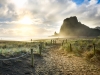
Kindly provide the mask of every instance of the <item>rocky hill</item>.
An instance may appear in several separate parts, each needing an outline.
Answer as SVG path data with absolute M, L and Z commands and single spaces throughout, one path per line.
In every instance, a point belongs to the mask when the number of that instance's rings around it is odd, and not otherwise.
M 68 18 L 64 19 L 62 26 L 61 26 L 59 35 L 62 36 L 100 36 L 100 30 L 99 29 L 95 29 L 89 28 L 89 27 L 85 25 L 80 22 L 78 22 L 78 20 L 76 16 L 75 16 Z

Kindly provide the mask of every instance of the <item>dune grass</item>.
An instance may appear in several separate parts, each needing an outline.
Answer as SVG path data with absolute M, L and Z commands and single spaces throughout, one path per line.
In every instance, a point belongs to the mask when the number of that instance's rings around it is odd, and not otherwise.
M 82 56 L 85 57 L 86 59 L 90 59 L 95 55 L 98 57 L 100 56 L 100 39 L 81 39 L 81 40 L 68 40 L 67 43 L 65 41 L 62 46 L 59 48 L 67 52 L 67 53 L 72 53 L 75 54 L 76 56 Z M 94 51 L 94 44 L 95 44 L 95 51 Z M 95 52 L 95 53 L 94 53 Z
M 13 56 L 25 53 L 30 53 L 30 50 L 33 49 L 35 53 L 36 51 L 38 54 L 39 50 L 39 45 L 43 46 L 42 47 L 42 49 L 46 47 L 46 42 L 47 44 L 47 45 L 51 45 L 50 40 L 38 40 L 36 41 L 37 40 L 29 42 L 21 41 L 0 41 L 0 55 L 7 56 Z

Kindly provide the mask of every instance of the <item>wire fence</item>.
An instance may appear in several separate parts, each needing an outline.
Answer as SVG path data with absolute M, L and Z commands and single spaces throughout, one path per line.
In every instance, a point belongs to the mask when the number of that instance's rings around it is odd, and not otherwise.
M 45 45 L 45 48 L 49 48 L 54 47 L 52 45 L 56 44 L 56 40 L 51 40 L 48 44 L 46 43 L 41 42 L 39 45 L 35 45 L 37 46 L 31 49 L 35 50 L 33 52 L 35 55 L 38 51 L 38 55 L 39 53 L 41 56 L 41 51 L 44 47 Z M 17 57 L 7 58 L 5 58 L 3 59 L 4 58 L 0 59 L 0 61 L 15 60 L 23 57 L 24 57 L 30 54 L 28 53 L 24 54 L 23 54 Z M 47 45 L 51 44 L 50 45 L 50 46 Z M 31 54 L 32 54 L 32 53 L 31 52 Z
M 10 58 L 0 59 L 0 61 L 4 61 L 11 60 L 15 60 L 23 57 L 29 54 L 27 53 L 25 54 L 23 54 L 17 57 Z

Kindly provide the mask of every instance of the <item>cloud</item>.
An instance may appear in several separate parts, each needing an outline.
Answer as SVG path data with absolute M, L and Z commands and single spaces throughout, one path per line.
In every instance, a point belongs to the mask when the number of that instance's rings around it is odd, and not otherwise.
M 23 34 L 24 36 L 24 32 L 21 32 L 17 27 L 17 25 L 19 25 L 18 21 L 25 16 L 29 16 L 32 20 L 33 22 L 32 27 L 33 25 L 34 29 L 33 31 L 29 31 L 27 34 L 27 36 L 45 35 L 52 35 L 55 31 L 59 32 L 60 28 L 60 26 L 61 26 L 64 19 L 71 16 L 77 16 L 80 22 L 83 22 L 81 23 L 88 25 L 86 26 L 93 27 L 100 26 L 100 21 L 99 23 L 100 15 L 100 8 L 99 10 L 100 6 L 98 3 L 97 5 L 98 0 L 84 0 L 84 2 L 79 5 L 78 5 L 72 0 L 28 0 L 22 5 L 24 6 L 18 7 L 14 2 L 14 0 L 8 0 L 10 1 L 6 0 L 0 0 L 0 27 L 2 31 L 1 33 L 0 31 L 0 35 L 5 36 L 11 34 L 11 36 L 21 36 Z M 34 31 L 35 29 L 35 33 Z
M 16 27 L 12 27 L 12 26 L 10 27 L 7 24 L 5 28 L 2 27 L 2 25 L 0 25 L 0 30 L 1 32 L 0 32 L 0 36 L 41 36 L 40 34 L 45 35 L 45 36 L 48 36 L 48 33 L 50 33 L 50 34 L 54 34 L 51 32 L 52 31 L 52 29 L 47 29 L 42 27 L 34 26 L 33 25 L 29 25 L 29 26 L 28 25 L 16 25 Z M 12 28 L 11 27 L 12 27 Z

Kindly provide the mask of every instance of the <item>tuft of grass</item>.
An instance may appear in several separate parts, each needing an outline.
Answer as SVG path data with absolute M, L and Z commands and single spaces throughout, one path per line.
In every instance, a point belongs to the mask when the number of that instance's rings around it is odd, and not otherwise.
M 92 50 L 90 51 L 86 51 L 82 54 L 84 55 L 86 59 L 91 59 L 94 55 L 94 51 Z

